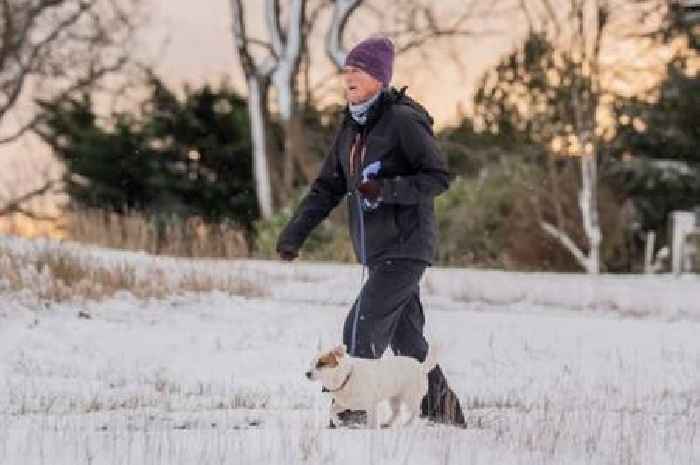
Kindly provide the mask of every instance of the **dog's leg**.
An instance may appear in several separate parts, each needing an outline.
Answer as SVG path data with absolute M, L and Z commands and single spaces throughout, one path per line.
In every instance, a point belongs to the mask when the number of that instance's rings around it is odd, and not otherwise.
M 409 415 L 408 419 L 404 422 L 404 426 L 410 425 L 419 414 L 420 412 L 422 397 L 416 398 L 408 398 L 406 402 L 407 409 L 409 410 Z
M 330 423 L 331 427 L 336 427 L 341 426 L 341 422 L 338 414 L 346 409 L 333 399 L 331 403 L 330 412 Z
M 400 396 L 396 396 L 389 399 L 389 403 L 391 410 L 391 415 L 387 422 L 382 425 L 382 427 L 391 427 L 395 424 L 400 412 L 400 408 L 402 401 Z

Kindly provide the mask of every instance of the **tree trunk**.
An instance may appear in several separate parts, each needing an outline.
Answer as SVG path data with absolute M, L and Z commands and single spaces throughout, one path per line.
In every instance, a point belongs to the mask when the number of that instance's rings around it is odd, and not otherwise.
M 279 0 L 267 0 L 265 11 L 266 23 L 270 37 L 271 47 L 276 57 L 276 63 L 271 72 L 271 82 L 276 91 L 279 115 L 284 133 L 284 158 L 282 162 L 282 183 L 276 186 L 284 191 L 280 194 L 290 194 L 293 187 L 295 159 L 298 151 L 299 139 L 303 139 L 294 123 L 298 116 L 296 88 L 296 80 L 299 70 L 300 60 L 305 38 L 303 32 L 306 6 L 307 0 L 293 0 L 289 2 L 289 8 L 286 31 L 283 32 L 280 22 L 280 9 Z
M 597 199 L 597 161 L 594 149 L 591 153 L 584 153 L 581 157 L 580 164 L 582 180 L 582 186 L 578 198 L 579 207 L 582 217 L 583 228 L 589 245 L 588 254 L 584 253 L 564 231 L 562 226 L 558 227 L 544 221 L 540 221 L 540 225 L 546 233 L 558 241 L 571 253 L 582 268 L 589 274 L 600 274 L 600 246 L 602 237 L 599 222 Z
M 540 225 L 545 233 L 559 242 L 569 251 L 583 269 L 589 272 L 589 262 L 588 258 L 568 235 L 564 231 L 545 221 L 540 220 Z
M 247 77 L 248 97 L 248 103 L 251 131 L 251 136 L 253 148 L 253 172 L 256 188 L 258 205 L 262 219 L 267 219 L 271 218 L 273 210 L 271 180 L 266 147 L 267 142 L 266 135 L 264 99 L 267 84 L 255 75 L 251 75 Z
M 342 40 L 348 21 L 353 12 L 362 2 L 362 0 L 335 0 L 331 21 L 325 39 L 327 55 L 339 70 L 343 67 L 347 53 L 343 47 Z
M 579 193 L 579 206 L 581 211 L 584 229 L 589 245 L 589 250 L 587 260 L 587 272 L 591 274 L 598 274 L 600 271 L 600 245 L 602 236 L 599 223 L 597 199 L 597 163 L 595 149 L 592 153 L 583 155 L 580 162 L 582 181 L 582 187 Z

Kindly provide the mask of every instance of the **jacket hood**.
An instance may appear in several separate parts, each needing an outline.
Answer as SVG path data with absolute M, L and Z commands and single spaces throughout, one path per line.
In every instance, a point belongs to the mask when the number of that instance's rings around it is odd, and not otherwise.
M 386 90 L 388 97 L 393 104 L 400 104 L 409 106 L 417 112 L 417 114 L 424 118 L 427 123 L 431 126 L 434 124 L 434 119 L 427 110 L 422 105 L 406 94 L 407 86 L 405 86 L 398 90 L 392 87 L 392 88 Z

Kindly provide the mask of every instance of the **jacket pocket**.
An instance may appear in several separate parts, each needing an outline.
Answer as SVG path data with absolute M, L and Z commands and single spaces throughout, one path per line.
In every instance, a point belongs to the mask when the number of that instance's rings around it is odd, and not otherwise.
M 383 204 L 376 210 L 365 214 L 366 238 L 368 246 L 367 248 L 370 253 L 382 253 L 390 250 L 396 247 L 401 241 L 400 231 L 397 224 L 395 214 L 395 209 L 393 205 Z

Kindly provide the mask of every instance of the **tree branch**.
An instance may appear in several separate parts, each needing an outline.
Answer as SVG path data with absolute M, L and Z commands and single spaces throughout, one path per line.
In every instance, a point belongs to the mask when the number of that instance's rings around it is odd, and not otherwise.
M 40 115 L 36 114 L 28 123 L 26 123 L 13 133 L 7 136 L 0 136 L 0 145 L 16 141 L 26 133 L 34 129 L 41 120 Z
M 47 94 L 52 94 L 52 99 L 59 99 L 86 88 L 95 88 L 99 80 L 109 73 L 121 70 L 129 60 L 132 52 L 128 45 L 137 20 L 134 15 L 136 8 L 127 11 L 115 0 L 38 0 L 26 1 L 0 0 L 0 9 L 3 15 L 0 25 L 0 105 L 0 125 L 5 131 L 0 137 L 0 144 L 15 141 L 38 126 L 41 116 L 34 113 L 22 118 L 13 129 L 5 129 L 3 122 L 29 91 L 27 87 L 32 84 L 35 101 Z M 135 6 L 140 0 L 132 0 L 130 4 Z
M 81 79 L 76 80 L 73 84 L 54 97 L 53 100 L 57 101 L 61 101 L 67 98 L 77 91 L 87 88 L 107 75 L 116 71 L 122 68 L 128 59 L 125 55 L 118 58 L 116 62 L 108 66 L 105 66 L 97 70 L 91 69 L 86 76 Z M 37 126 L 42 120 L 42 114 L 36 114 L 33 118 L 13 133 L 7 136 L 0 136 L 0 145 L 15 141 L 29 131 L 35 130 Z
M 273 56 L 277 55 L 272 45 L 268 42 L 255 38 L 249 38 L 248 37 L 247 42 L 252 45 L 256 45 L 261 47 L 269 52 L 272 56 Z
M 287 32 L 287 37 L 285 51 L 285 58 L 292 63 L 298 63 L 303 45 L 303 26 L 306 0 L 293 0 L 291 3 L 291 10 L 289 14 Z
M 27 77 L 34 72 L 35 62 L 47 45 L 53 43 L 61 33 L 77 23 L 80 19 L 93 5 L 81 2 L 78 10 L 62 21 L 45 37 L 37 43 L 31 46 L 31 51 L 24 64 L 18 55 L 19 73 L 9 83 L 13 89 L 8 92 L 7 100 L 0 108 L 0 121 L 8 110 L 14 106 L 22 91 Z M 57 1 L 47 2 L 45 8 L 51 8 L 57 6 Z M 39 11 L 37 6 L 37 13 L 30 16 L 30 21 L 34 21 L 43 10 Z M 25 39 L 20 39 L 19 48 L 23 45 Z M 29 28 L 29 22 L 28 20 L 27 35 Z
M 45 194 L 51 191 L 53 187 L 60 183 L 60 180 L 47 180 L 42 186 L 26 193 L 17 198 L 12 200 L 0 208 L 0 217 L 15 213 L 20 213 L 35 219 L 56 219 L 52 217 L 45 217 L 25 209 L 22 204 L 34 198 Z
M 561 26 L 555 12 L 554 8 L 551 3 L 551 0 L 542 0 L 542 3 L 547 13 L 549 19 L 554 27 L 554 31 L 555 37 L 559 36 L 561 32 Z
M 283 34 L 281 30 L 280 17 L 280 9 L 279 0 L 266 0 L 264 13 L 268 31 L 271 41 L 271 47 L 277 58 L 281 57 L 284 53 L 284 43 Z
M 254 59 L 250 52 L 249 47 L 251 40 L 247 35 L 245 27 L 244 13 L 241 0 L 230 0 L 232 12 L 232 34 L 234 41 L 234 45 L 239 58 L 240 63 L 246 77 L 255 76 L 260 80 L 267 80 L 274 69 L 277 61 L 276 56 L 269 57 L 260 65 L 256 64 Z M 255 43 L 260 43 L 256 39 Z
M 248 38 L 246 32 L 241 0 L 230 0 L 230 3 L 232 11 L 232 33 L 235 47 L 245 74 L 250 75 L 256 74 L 256 68 L 255 63 L 248 49 Z
M 402 54 L 412 49 L 417 48 L 425 44 L 429 40 L 442 37 L 471 37 L 475 35 L 474 31 L 468 30 L 446 29 L 427 30 L 420 35 L 417 35 L 421 33 L 409 33 L 416 38 L 414 38 L 396 49 L 396 54 Z
M 527 21 L 529 30 L 532 31 L 534 30 L 534 22 L 531 14 L 527 5 L 526 0 L 519 0 L 520 6 L 520 8 L 525 16 Z
M 567 234 L 545 221 L 541 220 L 540 225 L 547 234 L 562 244 L 572 255 L 575 258 L 579 265 L 587 271 L 589 270 L 589 261 L 585 254 L 584 254 Z
M 344 66 L 345 60 L 347 53 L 343 46 L 342 41 L 343 35 L 349 19 L 355 9 L 361 4 L 362 0 L 333 0 L 334 7 L 330 24 L 326 36 L 326 54 L 339 70 Z

